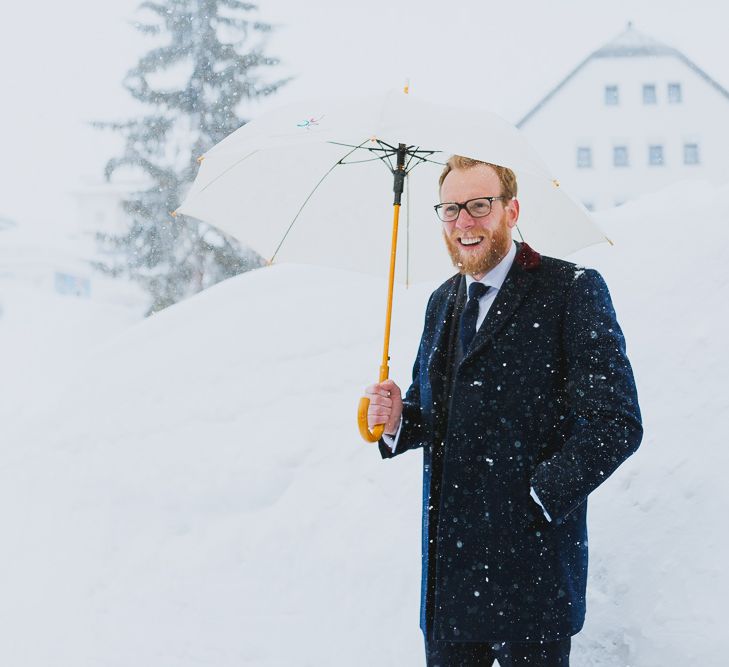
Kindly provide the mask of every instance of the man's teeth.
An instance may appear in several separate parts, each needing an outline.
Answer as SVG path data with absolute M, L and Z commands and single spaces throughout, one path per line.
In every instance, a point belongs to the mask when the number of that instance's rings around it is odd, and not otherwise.
M 461 238 L 460 240 L 462 244 L 467 245 L 473 245 L 478 243 L 482 240 L 482 236 L 477 238 Z

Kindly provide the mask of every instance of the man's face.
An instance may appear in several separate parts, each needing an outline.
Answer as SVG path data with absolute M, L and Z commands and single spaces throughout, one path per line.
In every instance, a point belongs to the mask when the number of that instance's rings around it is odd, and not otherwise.
M 480 280 L 488 271 L 497 265 L 509 250 L 512 239 L 511 231 L 518 219 L 519 210 L 518 201 L 494 200 L 492 204 L 491 212 L 485 217 L 473 218 L 466 209 L 461 210 L 457 219 L 451 222 L 443 223 L 443 233 L 446 245 L 454 265 L 461 273 L 473 275 L 476 280 Z M 477 165 L 467 169 L 455 169 L 448 173 L 441 187 L 440 198 L 442 202 L 453 202 L 462 203 L 474 198 L 501 195 L 501 185 L 495 171 L 487 165 Z

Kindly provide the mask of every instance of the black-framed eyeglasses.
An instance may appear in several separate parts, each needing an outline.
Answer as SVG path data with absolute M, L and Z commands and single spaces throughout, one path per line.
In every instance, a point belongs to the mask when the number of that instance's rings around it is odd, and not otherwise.
M 466 209 L 469 214 L 474 218 L 486 217 L 491 212 L 493 200 L 503 200 L 504 196 L 490 196 L 488 197 L 481 197 L 468 200 L 462 203 L 452 202 L 445 202 L 435 205 L 434 208 L 437 215 L 442 222 L 451 222 L 457 219 L 462 209 Z

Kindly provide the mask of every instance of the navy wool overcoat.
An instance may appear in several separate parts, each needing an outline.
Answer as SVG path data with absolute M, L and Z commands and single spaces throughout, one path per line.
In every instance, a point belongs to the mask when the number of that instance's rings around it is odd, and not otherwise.
M 465 278 L 457 274 L 437 289 L 430 298 L 411 385 L 404 399 L 403 427 L 394 454 L 382 440 L 378 446 L 383 459 L 417 448 L 423 448 L 423 502 L 421 628 L 428 638 L 456 641 L 534 641 L 564 638 L 579 632 L 584 622 L 588 553 L 586 522 L 587 498 L 640 445 L 642 429 L 634 378 L 607 288 L 599 272 L 540 255 L 525 244 L 518 244 L 518 255 L 465 357 L 460 352 L 457 330 L 465 295 Z M 552 521 L 529 495 L 532 487 Z

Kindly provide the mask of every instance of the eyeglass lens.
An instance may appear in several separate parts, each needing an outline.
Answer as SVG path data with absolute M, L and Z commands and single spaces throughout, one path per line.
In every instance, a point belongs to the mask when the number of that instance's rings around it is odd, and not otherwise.
M 450 203 L 442 205 L 437 208 L 439 216 L 442 221 L 447 222 L 457 219 L 460 212 L 461 208 L 465 208 L 472 217 L 485 217 L 491 212 L 491 201 L 485 197 L 468 201 L 464 204 Z

